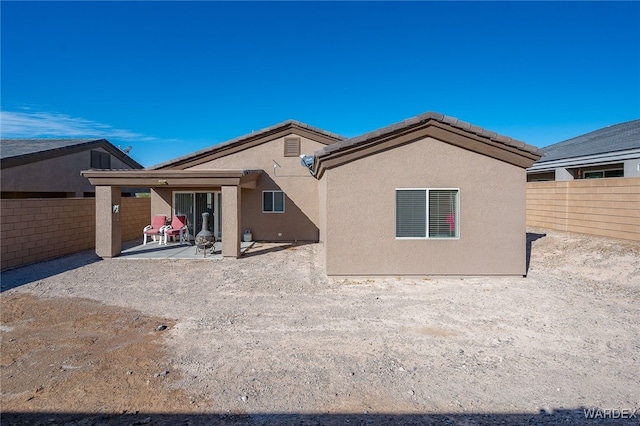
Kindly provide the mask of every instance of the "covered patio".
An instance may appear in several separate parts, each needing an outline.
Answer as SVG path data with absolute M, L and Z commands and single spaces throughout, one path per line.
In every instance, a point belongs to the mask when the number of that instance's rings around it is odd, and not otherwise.
M 262 170 L 88 170 L 81 173 L 96 187 L 96 255 L 105 258 L 124 256 L 142 256 L 147 258 L 153 254 L 157 256 L 184 256 L 179 258 L 196 258 L 195 247 L 163 246 L 148 244 L 143 249 L 133 250 L 129 248 L 123 251 L 121 231 L 121 215 L 127 213 L 120 210 L 122 187 L 151 187 L 151 210 L 152 216 L 156 214 L 168 214 L 157 206 L 168 206 L 159 194 L 187 188 L 192 189 L 220 190 L 222 202 L 221 208 L 224 213 L 221 228 L 223 239 L 216 243 L 216 253 L 221 257 L 239 257 L 246 248 L 241 238 L 241 189 L 255 189 Z

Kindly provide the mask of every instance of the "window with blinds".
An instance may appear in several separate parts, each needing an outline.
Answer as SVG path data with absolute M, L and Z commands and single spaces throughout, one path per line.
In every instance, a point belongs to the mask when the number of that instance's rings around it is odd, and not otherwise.
M 396 238 L 459 238 L 459 189 L 396 189 Z
M 298 157 L 300 154 L 300 138 L 297 137 L 293 138 L 285 138 L 284 143 L 284 157 Z
M 422 238 L 426 237 L 426 190 L 396 190 L 396 238 Z

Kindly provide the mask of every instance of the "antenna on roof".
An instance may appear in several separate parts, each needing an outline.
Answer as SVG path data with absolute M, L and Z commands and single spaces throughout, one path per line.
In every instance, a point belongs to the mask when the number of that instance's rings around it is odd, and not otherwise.
M 128 155 L 132 148 L 132 146 L 127 146 L 127 147 L 123 149 L 119 147 L 121 150 L 122 151 L 127 155 Z

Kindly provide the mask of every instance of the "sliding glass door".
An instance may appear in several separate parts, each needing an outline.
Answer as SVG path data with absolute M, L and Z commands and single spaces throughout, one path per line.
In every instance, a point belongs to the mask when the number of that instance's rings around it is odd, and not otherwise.
M 213 233 L 218 240 L 222 238 L 221 232 L 222 228 L 221 223 L 221 192 L 174 192 L 174 196 L 173 211 L 175 215 L 186 215 L 188 223 L 189 233 L 192 238 L 201 231 L 203 222 L 202 213 L 206 212 L 210 214 L 209 225 L 209 231 Z

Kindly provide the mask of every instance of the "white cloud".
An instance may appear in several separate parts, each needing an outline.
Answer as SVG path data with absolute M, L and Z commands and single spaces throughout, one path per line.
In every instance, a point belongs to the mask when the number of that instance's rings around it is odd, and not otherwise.
M 96 122 L 82 118 L 57 113 L 22 111 L 0 111 L 0 135 L 4 138 L 76 138 L 80 137 L 95 138 L 102 138 L 127 142 L 160 142 L 166 140 L 126 130 L 115 128 L 109 125 Z

